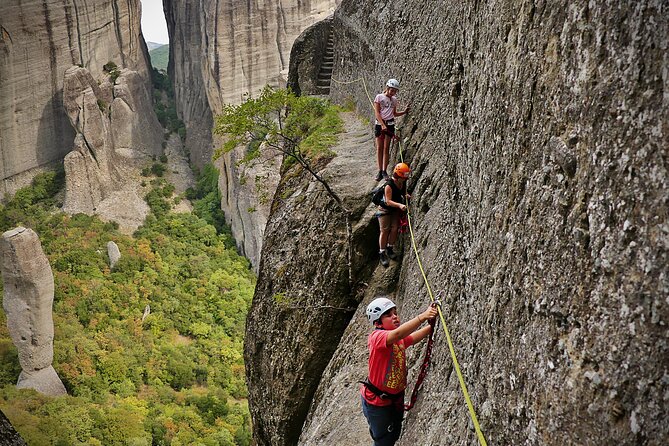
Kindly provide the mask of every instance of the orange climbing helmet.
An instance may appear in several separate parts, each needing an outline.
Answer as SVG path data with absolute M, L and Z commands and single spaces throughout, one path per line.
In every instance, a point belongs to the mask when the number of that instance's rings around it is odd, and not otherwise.
M 403 179 L 407 179 L 408 178 L 411 171 L 410 167 L 405 163 L 398 163 L 395 167 L 393 171 L 393 175 Z

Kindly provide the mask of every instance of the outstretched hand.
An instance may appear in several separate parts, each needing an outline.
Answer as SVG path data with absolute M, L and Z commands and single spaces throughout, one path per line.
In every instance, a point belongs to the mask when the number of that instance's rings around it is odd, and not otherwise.
M 438 314 L 438 310 L 436 304 L 433 303 L 422 313 L 420 319 L 426 321 L 426 320 L 430 320 L 436 318 Z

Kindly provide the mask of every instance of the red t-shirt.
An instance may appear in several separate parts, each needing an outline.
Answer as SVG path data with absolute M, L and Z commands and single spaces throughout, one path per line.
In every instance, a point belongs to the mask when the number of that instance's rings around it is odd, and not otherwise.
M 405 390 L 406 386 L 407 371 L 405 349 L 413 344 L 413 337 L 410 335 L 390 346 L 386 346 L 386 342 L 389 331 L 385 330 L 375 330 L 368 336 L 369 361 L 368 372 L 369 382 L 380 390 L 384 392 L 395 394 L 399 393 Z M 394 403 L 389 399 L 382 399 L 370 391 L 363 385 L 361 388 L 361 394 L 369 404 L 377 406 L 388 406 Z

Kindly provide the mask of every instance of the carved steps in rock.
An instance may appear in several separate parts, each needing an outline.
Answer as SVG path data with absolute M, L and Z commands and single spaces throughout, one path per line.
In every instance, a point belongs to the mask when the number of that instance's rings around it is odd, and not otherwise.
M 331 80 L 334 62 L 334 34 L 331 30 L 328 40 L 317 79 L 317 88 L 321 94 L 328 95 L 330 91 Z

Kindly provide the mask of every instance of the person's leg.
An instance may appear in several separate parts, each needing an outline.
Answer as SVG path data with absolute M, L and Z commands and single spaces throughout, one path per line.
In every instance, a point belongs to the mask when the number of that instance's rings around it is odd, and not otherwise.
M 380 181 L 382 178 L 381 173 L 382 173 L 384 146 L 385 135 L 381 131 L 381 125 L 375 125 L 375 143 L 377 155 L 377 160 L 378 174 L 375 180 Z
M 385 172 L 387 177 L 387 169 L 389 162 L 389 151 L 391 139 L 392 139 L 390 135 L 385 135 L 383 139 L 383 153 L 382 168 L 382 172 Z
M 380 262 L 386 268 L 389 264 L 388 258 L 385 249 L 388 241 L 388 237 L 391 230 L 392 218 L 392 214 L 378 214 L 378 218 L 380 229 L 379 244 L 379 248 Z
M 362 402 L 362 407 L 363 413 L 367 420 L 370 434 L 374 442 L 374 446 L 393 446 L 399 437 L 399 431 L 401 431 L 401 417 L 398 425 L 398 416 L 393 406 L 385 406 L 381 407 L 368 404 L 363 397 Z
M 379 213 L 378 217 L 380 229 L 379 246 L 379 251 L 385 250 L 386 246 L 388 242 L 389 234 L 391 233 L 391 229 L 393 218 L 393 213 L 383 214 Z
M 395 242 L 397 241 L 400 223 L 400 211 L 394 211 L 391 215 L 388 225 L 388 235 L 386 241 L 386 245 L 383 246 L 389 245 L 394 246 Z
M 404 414 L 403 401 L 399 407 L 393 406 L 389 406 L 393 408 L 392 417 L 392 428 L 390 428 L 388 443 L 386 444 L 393 445 L 399 438 L 401 433 Z
M 387 169 L 389 162 L 389 152 L 392 139 L 395 133 L 395 125 L 388 125 L 385 133 L 384 142 L 384 152 L 382 168 L 383 172 L 386 172 L 387 176 Z
M 377 163 L 378 169 L 380 172 L 383 168 L 384 156 L 384 143 L 385 139 L 384 135 L 378 136 L 380 137 L 375 138 L 377 151 Z

